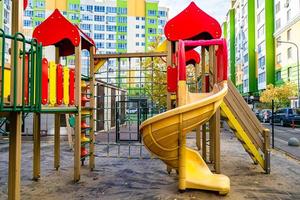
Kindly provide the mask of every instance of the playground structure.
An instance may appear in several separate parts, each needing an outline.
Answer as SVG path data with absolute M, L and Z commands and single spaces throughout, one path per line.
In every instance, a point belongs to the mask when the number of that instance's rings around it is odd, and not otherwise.
M 11 120 L 9 159 L 9 176 L 8 193 L 9 199 L 20 199 L 21 116 L 22 112 L 34 112 L 34 126 L 33 179 L 37 180 L 40 176 L 40 117 L 41 113 L 55 114 L 54 161 L 54 168 L 59 169 L 60 165 L 60 120 L 61 114 L 75 114 L 74 135 L 74 181 L 78 181 L 80 177 L 81 162 L 88 158 L 91 171 L 95 168 L 95 122 L 100 119 L 94 119 L 98 111 L 115 112 L 102 119 L 101 122 L 110 121 L 107 126 L 113 127 L 116 131 L 115 144 L 120 152 L 120 142 L 136 142 L 133 144 L 129 143 L 129 149 L 137 143 L 140 148 L 143 146 L 142 139 L 147 149 L 166 163 L 168 172 L 175 168 L 178 172 L 179 178 L 179 190 L 191 188 L 217 191 L 221 194 L 228 194 L 230 187 L 229 177 L 220 174 L 220 124 L 221 116 L 226 120 L 243 146 L 255 163 L 260 165 L 266 173 L 270 173 L 269 131 L 261 126 L 248 106 L 227 78 L 227 49 L 225 40 L 220 38 L 222 33 L 218 22 L 209 16 L 192 3 L 177 16 L 169 21 L 164 29 L 167 40 L 156 50 L 159 52 L 96 55 L 94 42 L 77 27 L 66 20 L 57 10 L 33 31 L 33 40 L 26 40 L 21 32 L 23 2 L 13 0 L 12 9 L 14 14 L 12 30 L 13 36 L 6 35 L 1 31 L 2 42 L 8 39 L 12 41 L 11 56 L 11 66 L 6 68 L 5 57 L 5 42 L 2 43 L 0 113 Z M 149 72 L 153 72 L 155 58 L 162 60 L 166 57 L 167 94 L 158 98 L 167 98 L 167 107 L 169 111 L 156 115 L 161 109 L 154 112 L 156 108 L 154 101 L 140 100 L 149 98 L 146 93 L 141 83 L 152 84 L 150 96 L 154 94 L 153 78 L 148 82 L 145 70 L 137 69 L 127 70 L 129 75 L 122 78 L 129 80 L 125 88 L 121 78 L 121 62 L 127 59 L 130 68 L 132 59 L 138 59 L 140 65 L 149 61 L 152 68 Z M 116 59 L 118 80 L 114 86 L 119 90 L 118 94 L 95 92 L 96 76 L 110 59 Z M 128 126 L 126 119 L 117 118 L 125 113 L 125 107 L 131 103 L 137 105 L 136 127 L 136 137 L 131 138 L 131 132 L 122 140 L 119 128 L 123 125 Z M 81 49 L 89 50 L 90 56 L 89 76 L 81 76 Z M 55 45 L 55 62 L 42 58 L 42 46 Z M 196 132 L 196 144 L 201 153 L 186 146 L 186 135 L 192 131 Z M 61 57 L 71 56 L 75 54 L 75 68 L 61 65 Z M 98 106 L 97 98 L 101 98 L 105 95 L 110 95 L 110 99 L 107 104 L 110 109 Z M 139 87 L 131 88 L 134 83 L 133 78 L 130 74 L 132 70 L 138 70 Z M 190 82 L 186 65 L 192 65 L 194 70 L 193 76 L 194 80 Z M 108 85 L 109 74 L 107 65 L 106 77 L 98 78 L 104 85 Z M 212 174 L 206 163 L 212 163 L 216 174 Z M 132 91 L 137 94 L 138 99 L 128 98 Z M 190 18 L 196 19 L 193 24 L 187 23 Z M 194 48 L 201 47 L 201 56 Z M 209 140 L 209 149 L 206 148 Z M 115 105 L 110 103 L 116 101 Z

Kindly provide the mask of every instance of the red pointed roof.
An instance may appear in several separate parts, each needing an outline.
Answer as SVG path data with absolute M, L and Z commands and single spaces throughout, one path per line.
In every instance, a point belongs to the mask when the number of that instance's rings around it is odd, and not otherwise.
M 70 22 L 62 15 L 58 9 L 54 9 L 56 10 L 43 22 L 38 26 L 37 26 L 33 32 L 33 38 L 36 38 L 38 42 L 42 43 L 43 46 L 56 45 L 54 46 L 59 47 L 59 52 L 60 56 L 66 56 L 74 54 L 75 48 L 81 43 L 83 49 L 88 49 L 92 46 L 96 46 L 95 45 L 94 41 L 85 34 L 79 27 L 74 25 Z
M 189 50 L 185 52 L 186 65 L 191 64 L 196 65 L 194 64 L 199 64 L 200 62 L 200 56 L 198 52 L 192 49 L 193 50 Z
M 165 27 L 164 31 L 166 36 L 168 40 L 173 41 L 178 41 L 179 39 L 186 40 L 191 39 L 195 40 L 204 39 L 212 39 L 220 38 L 222 34 L 221 27 L 217 20 L 213 18 L 203 11 L 193 2 L 189 6 L 176 16 L 170 20 L 168 22 Z

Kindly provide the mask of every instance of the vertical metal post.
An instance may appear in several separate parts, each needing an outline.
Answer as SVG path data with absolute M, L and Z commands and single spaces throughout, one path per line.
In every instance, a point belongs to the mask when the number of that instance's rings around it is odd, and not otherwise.
M 273 142 L 275 142 L 274 135 L 275 137 L 274 128 L 274 100 L 272 100 L 272 146 L 273 150 L 274 148 L 275 143 Z

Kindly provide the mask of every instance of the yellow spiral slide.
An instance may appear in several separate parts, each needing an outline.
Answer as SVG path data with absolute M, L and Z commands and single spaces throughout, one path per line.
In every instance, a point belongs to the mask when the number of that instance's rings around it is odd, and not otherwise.
M 203 94 L 190 93 L 186 93 L 186 105 L 182 106 L 176 108 L 155 116 L 143 122 L 140 128 L 145 146 L 148 150 L 154 154 L 170 167 L 178 170 L 179 174 L 179 189 L 183 190 L 187 188 L 217 191 L 221 194 L 228 194 L 230 187 L 230 181 L 227 176 L 219 174 L 213 174 L 208 167 L 198 152 L 190 148 L 186 147 L 185 142 L 186 135 L 199 126 L 205 123 L 211 118 L 223 101 L 223 99 L 227 92 L 227 84 L 225 81 L 221 83 L 216 84 L 212 92 Z

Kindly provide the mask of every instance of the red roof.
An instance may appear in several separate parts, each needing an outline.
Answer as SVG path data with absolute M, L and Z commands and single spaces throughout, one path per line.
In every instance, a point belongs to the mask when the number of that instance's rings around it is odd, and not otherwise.
M 66 56 L 74 54 L 76 47 L 81 43 L 82 49 L 87 49 L 88 51 L 90 47 L 95 45 L 94 41 L 83 32 L 78 26 L 74 25 L 63 16 L 58 9 L 54 9 L 56 10 L 43 22 L 38 26 L 37 26 L 33 32 L 33 38 L 36 38 L 38 42 L 42 43 L 43 46 L 47 46 L 54 45 L 59 48 L 59 52 L 60 56 Z
M 193 2 L 189 6 L 176 16 L 170 20 L 168 22 L 165 27 L 164 31 L 166 36 L 168 40 L 172 41 L 185 40 L 216 39 L 221 37 L 222 31 L 219 23 L 213 18 L 203 11 Z

